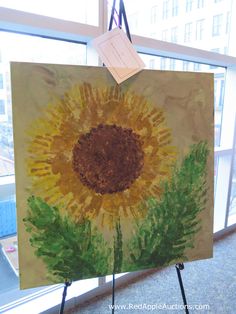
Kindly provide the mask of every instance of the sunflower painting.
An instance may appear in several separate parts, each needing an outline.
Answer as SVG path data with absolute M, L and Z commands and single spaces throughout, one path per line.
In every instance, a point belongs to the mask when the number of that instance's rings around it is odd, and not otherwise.
M 20 275 L 21 288 L 26 288 L 68 280 L 76 280 L 123 272 L 159 267 L 178 262 L 212 257 L 213 135 L 213 86 L 211 74 L 168 72 L 145 70 L 118 86 L 106 69 L 96 67 L 19 63 L 12 63 L 11 69 L 12 77 L 13 110 L 15 149 Z

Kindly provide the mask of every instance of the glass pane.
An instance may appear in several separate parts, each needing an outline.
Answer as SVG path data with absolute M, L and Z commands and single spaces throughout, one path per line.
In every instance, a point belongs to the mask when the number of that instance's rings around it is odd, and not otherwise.
M 229 226 L 236 223 L 236 159 L 234 155 L 233 172 L 231 186 L 230 204 L 229 205 L 229 214 L 228 219 L 227 226 Z
M 234 13 L 231 8 L 232 0 L 213 1 L 205 0 L 148 0 L 144 1 L 140 0 L 134 1 L 126 1 L 125 5 L 127 16 L 129 22 L 130 32 L 134 34 L 148 37 L 166 41 L 210 51 L 233 55 L 236 53 L 235 48 L 229 39 L 229 34 L 233 39 L 235 32 L 231 23 L 231 17 Z M 111 5 L 112 0 L 108 1 Z
M 16 233 L 16 208 L 14 190 L 14 162 L 12 121 L 11 98 L 10 73 L 10 61 L 38 62 L 49 63 L 74 64 L 86 64 L 86 45 L 60 41 L 42 38 L 3 32 L 0 32 L 0 40 L 1 44 L 0 51 L 0 187 L 1 191 L 0 198 L 0 275 L 1 279 L 0 288 L 0 306 L 10 302 L 26 295 L 42 289 L 42 288 L 19 291 L 18 282 L 18 267 L 17 263 L 18 255 Z M 92 282 L 87 281 L 89 290 Z
M 27 12 L 37 14 L 69 21 L 71 21 L 98 26 L 98 15 L 99 0 L 77 0 L 57 1 L 53 0 L 49 1 L 45 0 L 37 1 L 37 2 L 30 0 L 0 0 L 0 6 Z
M 153 56 L 145 54 L 140 54 L 140 55 L 146 66 L 146 68 L 163 70 L 182 71 L 207 72 L 214 73 L 214 100 L 215 112 L 214 110 L 215 118 L 215 146 L 220 146 L 221 131 L 222 119 L 223 108 L 224 102 L 224 94 L 225 72 L 225 68 L 219 67 L 198 63 L 169 58 Z
M 30 36 L 0 32 L 0 40 L 1 44 L 0 51 L 0 129 L 0 176 L 10 175 L 14 174 L 14 163 L 13 140 L 12 124 L 11 103 L 10 71 L 10 61 L 42 62 L 49 63 L 76 64 L 85 64 L 86 60 L 86 46 L 81 44 L 72 43 L 48 39 Z
M 216 192 L 216 187 L 218 176 L 218 170 L 219 158 L 215 156 L 214 161 L 214 197 Z

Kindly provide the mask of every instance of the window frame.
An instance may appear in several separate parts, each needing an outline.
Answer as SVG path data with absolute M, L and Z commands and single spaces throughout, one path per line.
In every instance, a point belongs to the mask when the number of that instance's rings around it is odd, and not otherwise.
M 223 24 L 223 14 L 217 14 L 213 16 L 212 25 L 212 37 L 220 36 Z
M 196 21 L 196 37 L 195 35 L 196 40 L 203 40 L 204 26 L 205 19 L 200 19 Z
M 185 24 L 184 31 L 184 42 L 191 42 L 192 40 L 193 26 L 193 22 L 189 22 Z
M 179 10 L 179 4 L 178 0 L 172 0 L 172 17 L 174 17 L 178 16 Z

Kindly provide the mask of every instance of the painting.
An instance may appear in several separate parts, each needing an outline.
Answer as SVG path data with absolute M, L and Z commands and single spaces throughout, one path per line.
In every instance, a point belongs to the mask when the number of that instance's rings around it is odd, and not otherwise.
M 106 68 L 102 67 L 61 65 L 12 62 L 11 69 L 15 154 L 20 278 L 21 288 L 25 288 L 102 276 L 110 274 L 157 268 L 177 263 L 212 257 L 213 198 L 213 74 L 169 71 L 143 70 L 118 86 Z

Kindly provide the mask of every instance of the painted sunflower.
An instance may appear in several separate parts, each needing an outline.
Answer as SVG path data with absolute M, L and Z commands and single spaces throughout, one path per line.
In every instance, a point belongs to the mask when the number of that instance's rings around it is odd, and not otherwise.
M 131 215 L 135 218 L 145 215 L 145 200 L 151 196 L 159 198 L 162 192 L 161 182 L 170 177 L 171 171 L 176 158 L 176 150 L 171 144 L 171 136 L 170 131 L 166 126 L 165 118 L 162 110 L 153 105 L 142 97 L 129 92 L 122 93 L 119 86 L 100 89 L 94 88 L 89 84 L 85 83 L 80 85 L 76 85 L 55 103 L 45 107 L 42 116 L 34 122 L 29 131 L 30 142 L 28 149 L 29 156 L 27 163 L 28 173 L 32 179 L 31 193 L 41 197 L 49 204 L 59 207 L 62 213 L 67 211 L 77 222 L 84 218 L 101 220 L 102 225 L 107 224 L 112 225 L 120 217 L 127 217 Z

